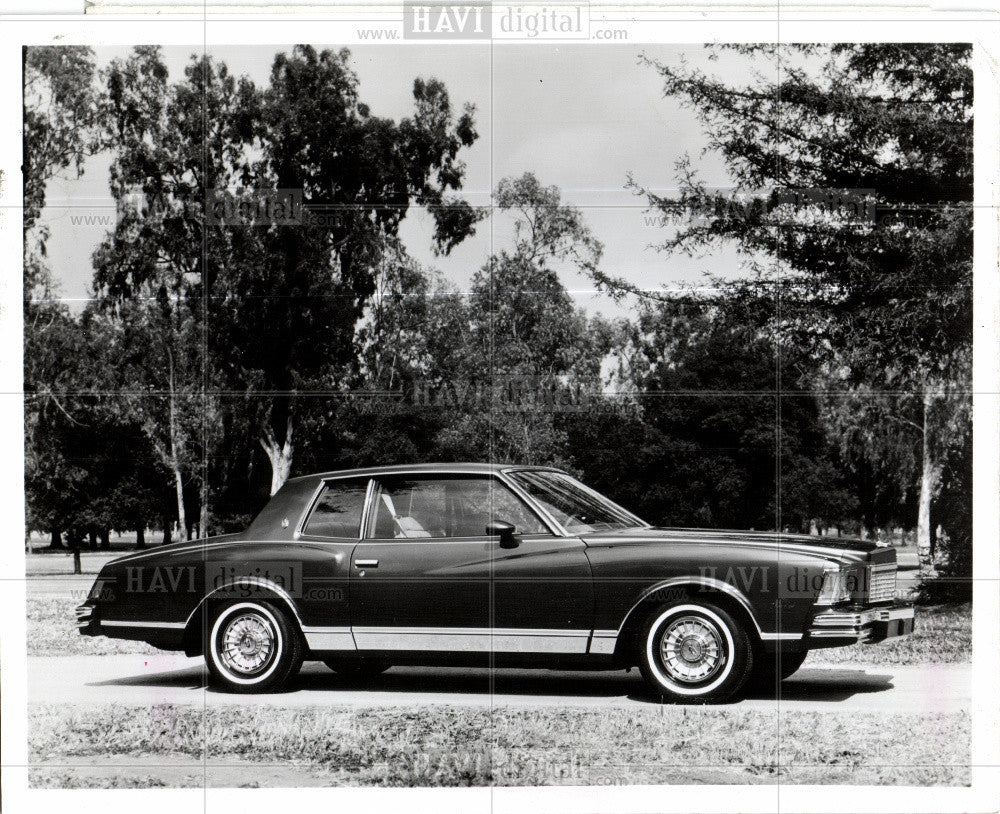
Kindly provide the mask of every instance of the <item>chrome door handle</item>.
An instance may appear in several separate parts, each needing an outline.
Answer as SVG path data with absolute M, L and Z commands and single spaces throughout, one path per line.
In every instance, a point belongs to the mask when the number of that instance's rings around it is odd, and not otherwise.
M 379 559 L 357 559 L 354 564 L 356 568 L 377 568 L 379 563 Z

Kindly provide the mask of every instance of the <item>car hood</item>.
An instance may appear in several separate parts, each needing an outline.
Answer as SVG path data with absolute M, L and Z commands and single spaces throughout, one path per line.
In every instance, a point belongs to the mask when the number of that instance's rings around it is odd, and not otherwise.
M 716 546 L 727 545 L 800 553 L 841 561 L 867 561 L 875 550 L 895 553 L 893 549 L 878 546 L 875 542 L 855 538 L 833 537 L 754 531 L 650 527 L 629 529 L 607 532 L 596 532 L 580 535 L 582 540 L 589 546 L 609 546 L 650 545 L 666 543 L 702 543 Z

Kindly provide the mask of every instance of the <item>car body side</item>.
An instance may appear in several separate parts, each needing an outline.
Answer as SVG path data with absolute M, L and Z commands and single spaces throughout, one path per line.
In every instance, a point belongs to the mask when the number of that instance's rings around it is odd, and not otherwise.
M 392 652 L 394 662 L 475 660 L 484 649 L 477 642 L 505 651 L 508 659 L 585 666 L 629 665 L 632 655 L 632 638 L 651 607 L 687 596 L 711 597 L 743 621 L 753 640 L 766 652 L 850 643 L 855 638 L 810 640 L 809 628 L 820 608 L 816 604 L 824 571 L 832 566 L 895 562 L 895 552 L 867 543 L 765 533 L 652 528 L 643 524 L 627 531 L 573 535 L 558 527 L 551 515 L 505 477 L 513 468 L 458 465 L 436 469 L 384 468 L 307 476 L 288 481 L 243 533 L 175 544 L 118 558 L 102 568 L 90 597 L 77 612 L 81 633 L 147 641 L 160 648 L 201 654 L 207 621 L 206 608 L 216 599 L 269 598 L 288 609 L 302 634 L 306 650 L 313 658 Z M 435 540 L 313 539 L 303 532 L 304 522 L 327 481 L 426 471 L 494 477 L 515 490 L 555 533 L 522 537 L 517 548 L 501 550 L 494 539 L 470 540 L 460 556 L 435 561 Z M 453 636 L 437 650 L 431 631 L 470 630 L 468 649 Z M 403 577 L 395 577 L 387 564 L 410 551 L 419 559 Z M 382 568 L 365 573 L 359 553 L 381 552 Z M 408 630 L 414 648 L 398 645 L 393 630 Z M 527 643 L 515 641 L 517 632 L 529 632 Z M 372 508 L 370 487 L 364 517 Z

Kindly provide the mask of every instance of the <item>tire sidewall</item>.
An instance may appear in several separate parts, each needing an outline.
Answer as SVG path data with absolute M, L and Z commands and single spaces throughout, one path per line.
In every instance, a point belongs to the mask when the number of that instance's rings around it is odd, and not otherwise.
M 667 606 L 661 606 L 651 613 L 642 630 L 639 643 L 641 648 L 640 661 L 641 671 L 652 689 L 667 700 L 690 703 L 725 700 L 735 694 L 745 683 L 749 675 L 752 656 L 749 640 L 743 627 L 724 610 L 712 604 L 684 601 Z M 722 636 L 721 644 L 726 660 L 721 669 L 704 683 L 685 684 L 670 677 L 663 667 L 659 656 L 660 642 L 665 629 L 674 618 L 685 615 L 701 617 L 712 624 Z
M 220 607 L 215 613 L 205 652 L 207 665 L 212 675 L 228 689 L 239 692 L 255 692 L 276 687 L 283 683 L 294 670 L 299 651 L 293 630 L 281 610 L 270 603 L 259 601 L 235 601 Z M 248 677 L 234 673 L 223 662 L 218 651 L 219 639 L 224 627 L 233 617 L 246 612 L 251 612 L 262 616 L 274 630 L 276 654 L 268 668 L 261 674 Z

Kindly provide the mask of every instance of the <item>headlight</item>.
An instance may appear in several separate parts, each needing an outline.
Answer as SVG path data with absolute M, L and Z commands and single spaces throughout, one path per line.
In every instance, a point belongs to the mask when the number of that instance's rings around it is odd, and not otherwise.
M 857 585 L 857 574 L 850 569 L 844 569 L 837 567 L 831 567 L 824 573 L 824 580 L 816 604 L 831 605 L 849 600 Z

